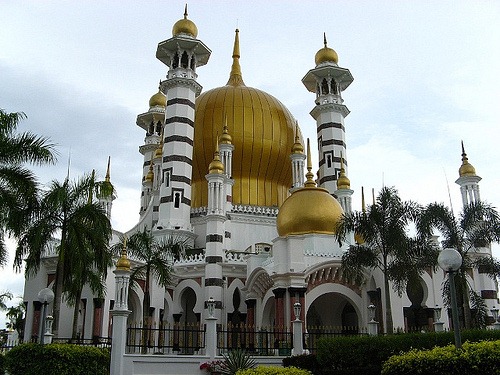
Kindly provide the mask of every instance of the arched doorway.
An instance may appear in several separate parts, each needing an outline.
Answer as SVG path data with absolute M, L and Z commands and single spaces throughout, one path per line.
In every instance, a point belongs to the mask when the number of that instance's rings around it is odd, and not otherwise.
M 200 337 L 200 313 L 196 313 L 194 309 L 197 299 L 196 294 L 192 288 L 188 287 L 182 292 L 180 300 L 182 311 L 177 321 L 178 323 L 179 334 L 177 338 L 178 340 L 178 348 L 182 354 L 193 354 L 195 350 L 199 350 Z

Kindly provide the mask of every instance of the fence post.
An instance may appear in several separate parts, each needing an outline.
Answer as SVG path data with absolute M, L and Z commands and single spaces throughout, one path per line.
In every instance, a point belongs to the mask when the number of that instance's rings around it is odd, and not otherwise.
M 206 355 L 211 359 L 209 360 L 214 360 L 217 352 L 217 330 L 216 332 L 217 318 L 214 316 L 215 304 L 214 300 L 211 296 L 206 303 L 208 312 L 206 320 L 206 342 L 205 340 Z
M 45 323 L 44 338 L 44 344 L 48 344 L 52 343 L 53 336 L 55 336 L 52 333 L 53 317 L 51 316 L 47 316 L 46 319 Z
M 301 304 L 297 301 L 294 305 L 294 309 L 295 319 L 292 323 L 293 331 L 293 344 L 292 355 L 299 355 L 303 354 L 303 323 L 300 319 L 301 308 Z
M 115 301 L 114 308 L 111 312 L 113 320 L 111 353 L 110 370 L 110 375 L 123 375 L 124 367 L 124 358 L 126 346 L 127 328 L 127 319 L 131 311 L 128 310 L 128 296 L 130 272 L 130 262 L 127 258 L 126 249 L 126 243 L 125 241 L 120 259 L 117 262 L 115 272 Z

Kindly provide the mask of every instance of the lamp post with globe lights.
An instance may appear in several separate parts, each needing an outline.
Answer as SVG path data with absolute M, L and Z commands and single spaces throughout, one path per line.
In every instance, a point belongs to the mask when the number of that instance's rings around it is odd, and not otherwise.
M 45 288 L 40 290 L 38 294 L 38 299 L 42 306 L 42 318 L 40 323 L 39 332 L 39 343 L 44 345 L 44 337 L 46 328 L 45 328 L 47 312 L 47 306 L 54 301 L 54 292 L 49 288 Z
M 450 294 L 452 314 L 452 320 L 455 339 L 455 344 L 456 348 L 461 348 L 461 341 L 458 312 L 457 300 L 455 282 L 454 277 L 457 270 L 461 267 L 462 263 L 462 257 L 460 253 L 456 250 L 451 248 L 446 248 L 441 251 L 438 257 L 438 263 L 440 267 L 448 274 L 450 289 Z

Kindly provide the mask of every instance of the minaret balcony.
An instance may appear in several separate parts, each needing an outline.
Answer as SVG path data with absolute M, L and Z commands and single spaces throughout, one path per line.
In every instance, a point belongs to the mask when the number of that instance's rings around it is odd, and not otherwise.
M 193 70 L 185 68 L 180 67 L 173 69 L 169 70 L 167 75 L 167 79 L 179 78 L 183 78 L 197 80 L 198 76 Z

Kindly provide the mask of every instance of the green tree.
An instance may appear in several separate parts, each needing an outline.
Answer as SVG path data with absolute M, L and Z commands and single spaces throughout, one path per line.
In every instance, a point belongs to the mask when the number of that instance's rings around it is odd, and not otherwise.
M 20 300 L 18 304 L 10 307 L 7 310 L 6 317 L 8 320 L 7 324 L 7 328 L 13 330 L 17 331 L 20 339 L 22 339 L 24 335 L 25 317 L 25 306 L 22 297 L 18 297 Z
M 5 266 L 8 258 L 4 237 L 6 233 L 16 236 L 24 224 L 28 221 L 37 188 L 37 181 L 33 172 L 23 166 L 27 163 L 37 165 L 55 162 L 55 155 L 54 146 L 45 138 L 37 136 L 30 132 L 16 133 L 17 127 L 20 121 L 26 117 L 24 113 L 8 113 L 0 108 L 0 267 Z
M 94 187 L 94 180 L 92 176 L 86 175 L 73 183 L 67 179 L 62 183 L 53 180 L 48 189 L 42 194 L 33 218 L 23 230 L 18 238 L 15 259 L 15 267 L 20 268 L 24 259 L 27 277 L 34 276 L 39 269 L 41 258 L 57 237 L 55 248 L 57 256 L 54 290 L 55 297 L 53 310 L 54 322 L 54 334 L 57 335 L 62 297 L 64 292 L 74 292 L 75 277 L 85 277 L 85 270 L 99 270 L 104 278 L 107 268 L 107 261 L 110 251 L 108 246 L 112 231 L 110 223 L 103 208 L 96 202 L 88 197 L 89 193 Z M 81 280 L 76 285 L 81 288 Z
M 172 265 L 174 259 L 178 259 L 188 248 L 188 240 L 175 237 L 175 236 L 158 237 L 145 227 L 144 230 L 135 233 L 126 241 L 129 258 L 134 261 L 130 278 L 133 286 L 137 286 L 143 283 L 144 299 L 142 309 L 143 326 L 150 325 L 149 314 L 151 303 L 150 289 L 153 278 L 161 287 L 166 287 L 171 283 Z M 122 249 L 125 238 L 122 236 L 121 241 L 113 246 L 115 253 L 119 253 Z M 142 341 L 146 344 L 146 339 Z
M 8 308 L 6 304 L 6 303 L 7 300 L 11 300 L 13 297 L 12 293 L 8 291 L 4 291 L 0 293 L 0 310 L 7 310 Z
M 429 204 L 424 210 L 420 224 L 425 231 L 432 230 L 437 230 L 443 238 L 442 243 L 443 248 L 454 248 L 461 254 L 463 262 L 461 267 L 455 277 L 457 288 L 457 292 L 462 303 L 464 314 L 464 323 L 466 328 L 485 325 L 485 316 L 486 312 L 484 302 L 469 284 L 467 273 L 471 268 L 480 268 L 482 272 L 493 278 L 500 277 L 500 262 L 491 256 L 491 250 L 484 252 L 480 248 L 490 248 L 490 244 L 494 242 L 500 242 L 500 214 L 490 205 L 483 202 L 477 202 L 465 206 L 457 218 L 448 207 L 438 203 Z M 446 282 L 444 290 L 445 301 L 448 301 L 448 287 Z M 475 312 L 477 316 L 471 314 L 471 305 Z
M 365 283 L 366 269 L 379 269 L 383 276 L 385 300 L 385 327 L 388 333 L 393 333 L 393 324 L 390 294 L 390 281 L 395 291 L 401 295 L 408 283 L 416 279 L 427 267 L 435 265 L 437 257 L 437 251 L 431 242 L 430 237 L 423 232 L 412 239 L 409 235 L 410 227 L 418 222 L 421 209 L 419 205 L 411 201 L 402 201 L 394 187 L 383 187 L 375 201 L 366 211 L 344 214 L 337 228 L 337 237 L 341 245 L 352 232 L 356 233 L 358 244 L 350 246 L 347 252 L 343 254 L 341 269 L 344 279 L 349 282 L 360 284 Z

